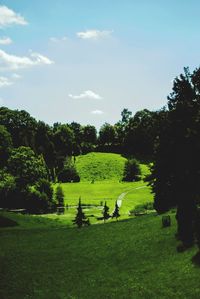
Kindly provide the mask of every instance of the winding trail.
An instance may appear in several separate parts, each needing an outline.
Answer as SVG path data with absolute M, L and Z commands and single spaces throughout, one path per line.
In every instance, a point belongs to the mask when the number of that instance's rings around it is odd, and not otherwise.
M 135 187 L 128 190 L 127 191 L 120 194 L 117 199 L 117 203 L 118 207 L 121 207 L 122 206 L 122 202 L 124 198 L 127 194 L 133 190 L 136 190 L 148 187 L 146 185 L 144 186 L 136 187 L 135 189 Z

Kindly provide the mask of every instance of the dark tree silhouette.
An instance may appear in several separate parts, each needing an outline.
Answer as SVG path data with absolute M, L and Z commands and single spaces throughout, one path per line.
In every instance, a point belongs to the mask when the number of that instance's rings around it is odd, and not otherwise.
M 137 181 L 141 179 L 141 171 L 139 163 L 136 159 L 128 159 L 125 163 L 123 179 L 125 181 L 132 181 L 136 180 Z
M 155 207 L 158 212 L 163 212 L 168 210 L 172 207 L 177 206 L 177 211 L 178 237 L 183 243 L 184 248 L 192 245 L 194 240 L 194 224 L 196 212 L 196 206 L 199 201 L 200 185 L 200 154 L 199 156 L 200 147 L 200 69 L 195 70 L 191 75 L 188 69 L 184 69 L 184 73 L 174 80 L 173 90 L 168 99 L 168 111 L 166 119 L 160 129 L 159 137 L 156 141 L 155 161 L 152 174 L 152 185 L 155 196 Z
M 106 220 L 110 218 L 109 211 L 109 206 L 108 208 L 106 201 L 103 208 L 103 219 L 105 223 L 105 219 Z
M 84 225 L 90 225 L 89 219 L 86 218 L 84 213 L 82 209 L 81 202 L 81 198 L 79 198 L 79 201 L 77 209 L 77 213 L 75 219 L 74 218 L 73 223 L 77 225 L 79 227 L 77 228 L 81 228 Z
M 63 207 L 64 205 L 64 195 L 63 190 L 61 186 L 62 185 L 58 185 L 55 192 L 55 196 L 56 202 L 59 207 Z
M 112 215 L 112 218 L 114 218 L 118 219 L 120 216 L 119 211 L 119 207 L 117 203 L 117 200 L 115 203 L 115 209 Z

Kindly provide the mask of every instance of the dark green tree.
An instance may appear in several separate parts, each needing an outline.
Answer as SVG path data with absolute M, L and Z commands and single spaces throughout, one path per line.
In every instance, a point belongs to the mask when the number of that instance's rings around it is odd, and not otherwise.
M 51 206 L 54 204 L 53 201 L 53 188 L 51 184 L 48 180 L 44 178 L 40 178 L 36 183 L 35 185 L 35 189 L 41 193 L 45 193 L 47 196 L 48 202 L 50 207 Z
M 30 148 L 35 149 L 35 136 L 37 128 L 37 122 L 34 118 L 30 116 L 30 114 L 23 110 L 19 111 L 20 110 L 12 110 L 5 107 L 1 107 L 0 110 L 0 124 L 5 126 L 11 135 L 14 147 L 25 146 L 32 147 Z
M 106 201 L 103 208 L 103 218 L 104 222 L 108 219 L 110 218 L 109 211 L 109 206 L 108 208 Z
M 71 128 L 67 125 L 56 124 L 55 126 L 54 124 L 54 143 L 56 154 L 56 171 L 57 175 L 63 168 L 64 164 L 64 162 L 67 156 L 72 156 L 73 152 L 74 136 L 74 134 Z
M 114 218 L 118 219 L 120 216 L 119 211 L 119 207 L 117 203 L 117 200 L 115 203 L 115 209 L 112 215 L 112 218 Z
M 58 174 L 58 181 L 61 182 L 69 182 L 73 181 L 74 182 L 78 182 L 80 181 L 80 177 L 77 171 L 74 163 L 73 163 L 71 158 L 69 158 L 65 160 L 63 168 Z
M 64 193 L 62 188 L 61 185 L 59 185 L 56 187 L 55 196 L 56 202 L 59 207 L 64 207 Z
M 133 159 L 129 159 L 125 162 L 124 171 L 123 180 L 126 181 L 137 181 L 141 179 L 141 171 L 139 162 L 135 159 L 131 158 Z
M 7 162 L 10 152 L 10 151 L 12 147 L 12 139 L 10 134 L 7 130 L 5 126 L 1 125 L 0 126 L 0 168 L 6 166 Z
M 47 177 L 47 173 L 46 168 L 44 161 L 41 156 L 39 157 L 38 158 L 31 148 L 22 146 L 21 147 L 12 149 L 8 162 L 7 169 L 8 167 L 8 172 L 14 176 L 15 176 L 17 184 L 22 188 L 28 185 L 34 184 L 37 181 L 41 178 L 45 178 Z
M 79 198 L 79 201 L 77 209 L 77 213 L 75 219 L 73 221 L 74 224 L 78 226 L 78 228 L 81 228 L 83 225 L 88 224 L 89 224 L 89 220 L 86 219 L 88 218 L 86 218 L 84 213 L 82 209 L 81 202 L 81 198 Z
M 15 207 L 19 204 L 15 202 L 15 200 L 14 196 L 16 189 L 16 184 L 14 176 L 13 176 L 5 171 L 4 170 L 0 170 L 0 207 L 3 208 L 10 208 Z
M 194 239 L 194 223 L 196 215 L 196 206 L 199 201 L 200 187 L 200 154 L 199 156 L 200 147 L 200 69 L 196 69 L 191 75 L 188 69 L 184 69 L 184 73 L 175 79 L 173 85 L 173 90 L 168 99 L 168 111 L 166 120 L 160 128 L 159 136 L 156 141 L 155 161 L 152 173 L 152 185 L 155 196 L 155 201 L 154 205 L 158 212 L 164 212 L 173 207 L 177 207 L 178 238 L 183 242 L 184 247 L 192 246 Z

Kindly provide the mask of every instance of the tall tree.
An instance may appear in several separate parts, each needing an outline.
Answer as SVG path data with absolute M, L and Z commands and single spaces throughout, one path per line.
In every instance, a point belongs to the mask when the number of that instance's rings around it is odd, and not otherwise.
M 0 168 L 6 165 L 10 152 L 12 145 L 12 139 L 10 134 L 7 130 L 5 126 L 0 125 Z
M 7 166 L 9 173 L 16 177 L 16 181 L 18 185 L 22 188 L 23 188 L 29 184 L 33 184 L 41 178 L 46 178 L 47 176 L 46 166 L 42 157 L 37 157 L 35 153 L 33 152 L 31 148 L 22 146 L 21 147 L 12 149 L 10 156 L 8 160 L 8 164 Z
M 172 207 L 177 205 L 177 212 L 178 234 L 185 247 L 193 245 L 193 230 L 196 213 L 196 205 L 199 200 L 200 186 L 200 132 L 200 69 L 196 69 L 191 75 L 188 69 L 184 69 L 184 73 L 174 80 L 173 90 L 168 99 L 168 112 L 166 120 L 160 129 L 159 137 L 156 142 L 156 146 L 155 161 L 152 174 L 152 185 L 155 196 L 155 208 L 160 212 L 166 211 Z

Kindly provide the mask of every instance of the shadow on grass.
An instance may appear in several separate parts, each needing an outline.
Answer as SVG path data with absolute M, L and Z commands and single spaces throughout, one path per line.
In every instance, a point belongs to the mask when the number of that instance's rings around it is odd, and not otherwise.
M 192 258 L 192 262 L 195 266 L 200 267 L 200 251 L 198 251 Z

